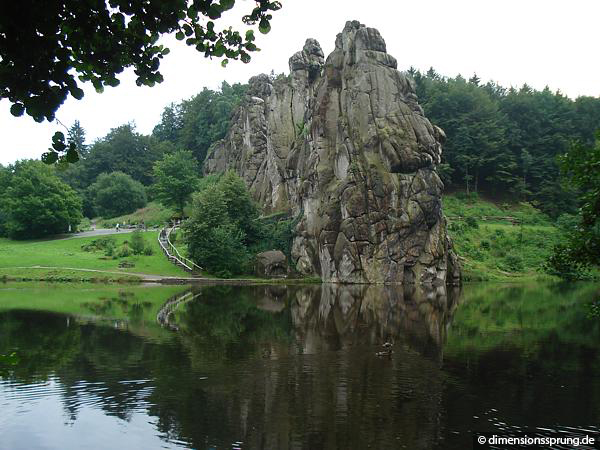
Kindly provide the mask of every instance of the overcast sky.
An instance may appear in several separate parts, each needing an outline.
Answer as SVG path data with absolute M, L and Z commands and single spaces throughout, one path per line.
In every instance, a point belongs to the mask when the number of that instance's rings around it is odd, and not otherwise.
M 493 80 L 504 86 L 519 86 L 526 83 L 538 89 L 548 86 L 573 98 L 582 95 L 600 97 L 600 59 L 598 55 L 599 36 L 597 23 L 600 16 L 600 1 L 596 0 L 416 0 L 282 0 L 283 9 L 273 13 L 272 30 L 267 36 L 260 35 L 257 44 L 263 51 L 254 55 L 251 64 L 231 63 L 226 69 L 172 38 L 163 40 L 172 52 L 162 60 L 161 70 L 166 81 L 152 88 L 137 87 L 132 72 L 126 72 L 120 76 L 121 84 L 116 88 L 107 87 L 103 94 L 98 94 L 89 86 L 84 86 L 85 96 L 80 102 L 70 97 L 58 111 L 57 118 L 68 127 L 78 119 L 86 131 L 88 144 L 105 135 L 110 129 L 131 121 L 135 122 L 139 132 L 150 133 L 160 118 L 161 112 L 166 105 L 192 96 L 205 87 L 216 89 L 224 79 L 229 83 L 244 82 L 257 73 L 288 72 L 288 58 L 301 48 L 307 37 L 317 38 L 327 55 L 333 49 L 336 34 L 340 32 L 347 20 L 357 20 L 380 31 L 387 44 L 388 53 L 397 58 L 400 71 L 413 66 L 424 71 L 432 66 L 441 74 L 449 76 L 461 74 L 469 78 L 475 71 L 483 81 Z M 24 158 L 37 158 L 47 149 L 53 133 L 61 129 L 57 122 L 38 124 L 26 115 L 16 119 L 10 115 L 8 99 L 0 101 L 0 163 L 5 164 Z M 236 7 L 225 18 L 242 29 L 240 17 L 251 9 L 253 1 L 238 0 Z

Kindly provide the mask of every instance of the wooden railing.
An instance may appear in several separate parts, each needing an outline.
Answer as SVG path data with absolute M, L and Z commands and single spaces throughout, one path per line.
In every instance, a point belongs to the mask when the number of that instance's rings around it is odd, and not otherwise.
M 173 262 L 180 265 L 189 272 L 199 271 L 204 270 L 191 260 L 181 255 L 177 248 L 171 243 L 170 236 L 174 230 L 180 228 L 176 225 L 162 227 L 159 233 L 158 241 L 161 248 L 167 257 Z

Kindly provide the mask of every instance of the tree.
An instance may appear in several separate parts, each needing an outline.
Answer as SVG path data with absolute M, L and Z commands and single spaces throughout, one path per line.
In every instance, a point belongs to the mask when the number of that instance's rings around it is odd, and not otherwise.
M 537 91 L 526 85 L 518 89 L 506 89 L 493 82 L 482 83 L 475 75 L 468 82 L 461 76 L 451 78 L 440 76 L 433 68 L 423 74 L 412 67 L 408 72 L 414 79 L 419 100 L 428 118 L 446 132 L 447 138 L 442 156 L 444 162 L 451 170 L 445 170 L 444 182 L 455 187 L 478 190 L 495 196 L 525 198 L 554 218 L 565 212 L 574 212 L 576 199 L 571 189 L 566 189 L 560 181 L 560 173 L 557 157 L 566 153 L 573 141 L 580 141 L 586 145 L 593 145 L 593 136 L 600 123 L 600 98 L 581 97 L 574 101 L 547 88 Z
M 191 259 L 217 276 L 226 277 L 243 272 L 248 263 L 248 255 L 243 242 L 244 238 L 244 233 L 229 217 L 226 200 L 223 191 L 215 184 L 211 184 L 193 197 L 191 217 L 185 222 L 183 227 L 189 255 Z
M 190 99 L 184 101 L 177 105 L 172 104 L 166 107 L 161 116 L 161 122 L 153 129 L 153 136 L 162 141 L 169 141 L 179 148 L 190 150 L 198 162 L 202 164 L 212 144 L 225 136 L 229 128 L 231 115 L 240 102 L 247 89 L 247 85 L 237 84 L 230 85 L 223 81 L 220 91 L 215 91 L 204 88 L 201 92 Z
M 214 22 L 235 5 L 235 0 L 171 0 L 100 0 L 92 2 L 83 2 L 79 0 L 50 0 L 41 4 L 34 0 L 25 0 L 20 2 L 4 2 L 0 22 L 0 96 L 12 102 L 11 113 L 18 117 L 25 112 L 39 122 L 54 119 L 56 111 L 69 95 L 81 100 L 84 93 L 77 82 L 91 82 L 98 92 L 105 87 L 119 85 L 117 75 L 128 67 L 133 67 L 137 76 L 136 84 L 152 86 L 164 80 L 159 70 L 161 60 L 170 50 L 157 43 L 160 35 L 175 33 L 176 38 L 195 48 L 207 57 L 223 58 L 223 65 L 231 58 L 249 62 L 251 52 L 257 51 L 253 30 L 248 30 L 244 36 L 231 28 L 218 31 Z M 258 24 L 259 31 L 266 34 L 270 29 L 270 12 L 281 8 L 280 1 L 256 0 L 253 10 L 241 20 L 248 25 Z
M 85 158 L 88 153 L 88 147 L 85 143 L 85 131 L 78 120 L 75 121 L 68 131 L 68 140 L 76 145 L 77 150 L 79 153 L 80 157 Z
M 150 138 L 136 132 L 135 124 L 129 123 L 113 129 L 102 139 L 96 142 L 91 148 L 88 156 L 83 162 L 86 180 L 88 184 L 93 182 L 100 173 L 107 173 L 118 171 L 128 174 L 134 179 L 146 185 L 152 184 L 152 167 L 155 161 L 162 157 L 161 148 Z
M 259 209 L 251 197 L 249 192 L 243 180 L 233 171 L 229 170 L 222 175 L 217 183 L 218 189 L 222 192 L 229 220 L 237 226 L 244 234 L 244 244 L 251 245 L 260 239 L 260 228 L 257 220 L 259 216 Z
M 81 200 L 76 192 L 58 178 L 52 168 L 46 166 L 39 161 L 23 160 L 9 168 L 9 173 L 3 182 L 7 187 L 1 195 L 0 201 L 2 213 L 5 217 L 4 229 L 10 237 L 20 239 L 34 238 L 66 232 L 76 227 L 82 219 L 81 206 Z
M 600 130 L 596 134 L 595 143 L 590 147 L 580 142 L 573 145 L 569 152 L 559 158 L 561 173 L 567 183 L 578 192 L 580 208 L 576 226 L 570 229 L 564 242 L 556 246 L 545 267 L 547 272 L 569 279 L 582 278 L 589 267 L 600 265 Z
M 569 152 L 560 158 L 561 172 L 569 184 L 580 192 L 579 197 L 581 221 L 577 231 L 572 237 L 571 241 L 576 250 L 576 257 L 580 260 L 589 264 L 598 264 L 600 260 L 600 131 L 597 131 L 594 145 L 589 147 L 579 143 L 574 144 Z
M 147 201 L 144 186 L 125 173 L 121 172 L 101 173 L 94 184 L 90 187 L 90 191 L 93 196 L 95 208 L 97 213 L 104 217 L 114 217 L 133 212 L 137 209 L 145 206 Z
M 155 182 L 152 186 L 152 190 L 158 200 L 166 206 L 174 206 L 182 217 L 184 207 L 191 195 L 196 189 L 198 182 L 200 170 L 198 164 L 190 151 L 180 150 L 170 154 L 166 154 L 163 159 L 156 162 L 153 167 L 153 174 Z
M 0 164 L 0 236 L 5 236 L 7 232 L 6 227 L 6 223 L 8 219 L 8 214 L 5 203 L 2 201 L 4 193 L 8 190 L 11 174 L 9 169 Z

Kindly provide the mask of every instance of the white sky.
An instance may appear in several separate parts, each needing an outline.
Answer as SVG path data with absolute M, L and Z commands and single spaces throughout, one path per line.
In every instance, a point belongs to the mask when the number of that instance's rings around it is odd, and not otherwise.
M 172 51 L 162 61 L 161 70 L 166 81 L 152 88 L 136 86 L 133 72 L 126 72 L 120 76 L 121 84 L 116 88 L 106 87 L 104 94 L 97 94 L 91 86 L 84 85 L 85 97 L 80 102 L 70 97 L 58 111 L 57 118 L 68 127 L 78 119 L 86 131 L 88 144 L 105 135 L 110 129 L 133 120 L 139 132 L 148 134 L 158 122 L 165 105 L 193 96 L 204 87 L 215 89 L 225 80 L 230 83 L 244 82 L 257 73 L 288 72 L 288 58 L 302 47 L 306 38 L 313 37 L 320 42 L 326 55 L 333 50 L 336 33 L 340 32 L 347 20 L 357 20 L 380 31 L 386 41 L 388 52 L 398 60 L 400 71 L 413 66 L 424 71 L 433 66 L 441 75 L 454 76 L 459 73 L 468 78 L 475 72 L 484 81 L 493 80 L 504 86 L 519 86 L 525 83 L 541 90 L 547 85 L 574 98 L 581 95 L 600 97 L 600 61 L 597 51 L 600 40 L 597 22 L 600 17 L 600 2 L 595 0 L 411 0 L 282 0 L 283 9 L 273 13 L 272 30 L 266 37 L 257 33 L 257 45 L 263 50 L 255 54 L 250 65 L 232 61 L 225 70 L 218 61 L 210 61 L 183 43 L 169 37 L 164 42 Z M 48 148 L 53 132 L 63 129 L 56 122 L 37 124 L 29 116 L 11 117 L 9 100 L 3 99 L 0 103 L 0 163 L 5 164 L 24 158 L 37 158 Z M 241 15 L 251 9 L 253 1 L 238 0 L 236 7 L 224 18 L 242 30 Z

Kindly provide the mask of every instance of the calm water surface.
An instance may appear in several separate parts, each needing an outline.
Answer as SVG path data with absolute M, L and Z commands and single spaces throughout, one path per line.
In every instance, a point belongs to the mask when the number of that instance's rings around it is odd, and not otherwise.
M 149 449 L 172 448 L 224 449 L 471 449 L 472 431 L 581 430 L 600 432 L 600 316 L 600 284 L 530 285 L 471 284 L 460 290 L 338 286 L 184 287 L 108 287 L 0 284 L 0 449 Z M 376 356 L 384 342 L 393 342 L 394 353 L 389 358 Z

